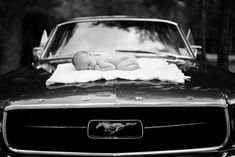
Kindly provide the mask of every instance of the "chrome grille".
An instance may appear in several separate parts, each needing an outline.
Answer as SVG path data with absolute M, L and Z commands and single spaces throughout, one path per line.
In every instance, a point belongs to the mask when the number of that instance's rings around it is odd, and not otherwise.
M 136 108 L 124 107 L 118 108 L 85 108 L 51 109 L 30 109 L 10 110 L 5 113 L 4 127 L 5 141 L 10 147 L 19 150 L 49 151 L 54 152 L 79 152 L 102 153 L 118 153 L 135 152 L 158 151 L 182 150 L 202 148 L 219 147 L 223 145 L 228 135 L 228 129 L 225 111 L 225 109 L 220 107 L 138 107 Z M 141 121 L 143 125 L 143 138 L 134 139 L 93 139 L 88 137 L 87 130 L 89 121 L 101 119 L 107 121 L 114 120 L 131 120 L 136 119 Z

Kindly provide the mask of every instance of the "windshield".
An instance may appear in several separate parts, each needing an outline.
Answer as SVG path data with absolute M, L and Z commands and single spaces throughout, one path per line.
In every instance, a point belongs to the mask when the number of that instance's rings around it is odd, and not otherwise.
M 51 41 L 46 50 L 46 54 L 44 57 L 48 58 L 71 57 L 78 51 L 87 51 L 91 53 L 103 54 L 110 53 L 120 52 L 124 53 L 131 52 L 141 52 L 164 53 L 188 57 L 191 57 L 191 54 L 187 48 L 176 26 L 172 24 L 162 22 L 140 21 L 135 21 L 117 20 L 115 21 L 95 21 L 74 23 L 70 23 L 59 26 L 56 31 Z

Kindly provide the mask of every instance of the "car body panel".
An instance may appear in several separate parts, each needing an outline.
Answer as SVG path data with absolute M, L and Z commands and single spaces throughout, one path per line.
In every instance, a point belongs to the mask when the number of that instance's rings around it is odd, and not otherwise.
M 15 77 L 11 85 L 15 84 L 13 88 L 14 94 L 12 97 L 8 98 L 10 101 L 9 105 L 26 105 L 41 104 L 39 105 L 48 104 L 75 104 L 79 105 L 80 103 L 85 104 L 100 103 L 108 103 L 113 105 L 122 104 L 159 104 L 166 104 L 171 105 L 178 104 L 185 105 L 196 104 L 226 105 L 221 89 L 212 84 L 210 78 L 204 74 L 199 80 L 197 78 L 193 83 L 194 77 L 184 84 L 180 84 L 167 82 L 153 81 L 132 81 L 118 80 L 106 81 L 102 80 L 91 83 L 83 83 L 79 84 L 46 86 L 45 81 L 49 78 L 50 74 L 43 70 L 35 70 L 26 76 L 28 77 Z M 137 100 L 139 96 L 140 100 Z

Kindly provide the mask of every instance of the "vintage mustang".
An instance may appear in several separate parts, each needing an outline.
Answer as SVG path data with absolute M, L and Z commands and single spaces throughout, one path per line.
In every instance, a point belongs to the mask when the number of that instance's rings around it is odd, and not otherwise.
M 189 156 L 232 157 L 235 149 L 234 123 L 235 113 L 235 74 L 227 71 L 218 70 L 206 63 L 198 61 L 195 46 L 191 45 L 177 23 L 167 20 L 117 16 L 91 17 L 77 18 L 57 25 L 51 32 L 48 38 L 44 34 L 40 47 L 34 49 L 35 62 L 32 67 L 25 67 L 8 73 L 0 77 L 0 106 L 1 126 L 0 157 L 65 156 L 143 156 L 147 155 L 160 156 Z M 113 54 L 125 54 L 134 55 L 141 65 L 139 70 L 125 71 L 116 70 L 110 71 L 88 70 L 76 71 L 71 63 L 73 55 L 79 51 L 89 51 L 92 55 Z

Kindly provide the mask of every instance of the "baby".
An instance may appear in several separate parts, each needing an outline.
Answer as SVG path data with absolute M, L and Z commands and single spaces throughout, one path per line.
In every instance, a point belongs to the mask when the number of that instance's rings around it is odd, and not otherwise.
M 89 53 L 85 51 L 79 51 L 73 56 L 72 63 L 74 66 L 76 70 L 98 70 L 102 71 L 119 70 L 129 71 L 134 70 L 139 68 L 139 66 L 137 62 L 137 58 L 135 56 L 124 54 L 107 54 L 96 56 Z

